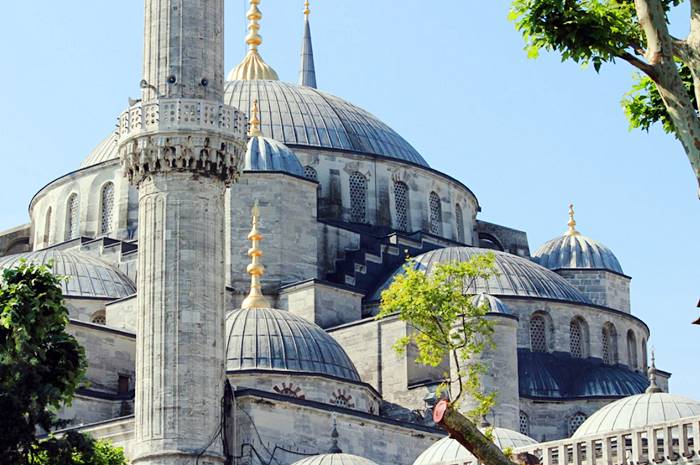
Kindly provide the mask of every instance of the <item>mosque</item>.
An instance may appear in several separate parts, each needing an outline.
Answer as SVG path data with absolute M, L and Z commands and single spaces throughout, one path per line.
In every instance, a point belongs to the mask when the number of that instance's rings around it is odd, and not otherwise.
M 395 354 L 392 343 L 413 330 L 398 318 L 376 319 L 382 292 L 402 273 L 407 255 L 415 258 L 414 267 L 429 273 L 438 264 L 462 261 L 486 252 L 494 252 L 498 274 L 469 288 L 477 302 L 489 306 L 496 344 L 481 356 L 488 369 L 484 389 L 497 392 L 497 405 L 484 420 L 499 448 L 537 454 L 544 465 L 700 462 L 700 402 L 667 393 L 669 374 L 647 359 L 650 328 L 631 312 L 630 279 L 611 250 L 580 232 L 572 205 L 565 231 L 532 253 L 525 232 L 479 219 L 480 200 L 464 183 L 431 167 L 425 157 L 376 116 L 317 87 L 308 2 L 305 10 L 299 82 L 284 82 L 262 57 L 260 0 L 250 0 L 248 53 L 225 78 L 223 66 L 223 0 L 146 0 L 143 92 L 117 119 L 117 127 L 75 169 L 47 184 L 29 202 L 30 223 L 0 234 L 0 269 L 22 261 L 53 265 L 53 273 L 70 277 L 62 285 L 71 320 L 69 330 L 87 350 L 89 382 L 60 414 L 74 427 L 122 445 L 133 463 L 148 464 L 459 465 L 477 461 L 431 421 L 436 389 L 453 366 L 430 368 L 415 363 L 415 353 Z

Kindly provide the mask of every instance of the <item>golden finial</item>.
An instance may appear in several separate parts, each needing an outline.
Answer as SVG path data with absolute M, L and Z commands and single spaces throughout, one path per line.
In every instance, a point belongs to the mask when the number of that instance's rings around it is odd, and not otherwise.
M 645 393 L 650 394 L 663 392 L 661 388 L 659 388 L 656 382 L 657 378 L 657 370 L 655 366 L 655 352 L 652 347 L 651 354 L 651 364 L 648 370 L 648 378 L 650 383 L 648 388 L 646 389 Z
M 240 308 L 244 309 L 270 308 L 270 304 L 262 294 L 261 277 L 264 275 L 265 269 L 261 263 L 262 251 L 259 246 L 263 237 L 258 228 L 260 212 L 258 203 L 256 199 L 252 212 L 252 228 L 247 237 L 252 242 L 252 246 L 248 251 L 248 255 L 252 258 L 251 262 L 247 267 L 247 271 L 251 276 L 251 286 L 249 294 L 243 302 Z
M 263 42 L 262 36 L 259 34 L 260 28 L 259 23 L 263 16 L 258 6 L 262 0 L 250 0 L 250 7 L 246 16 L 249 22 L 248 27 L 248 31 L 245 41 L 249 49 L 247 55 L 240 64 L 229 73 L 228 80 L 279 80 L 278 75 L 270 66 L 266 64 L 258 52 L 258 48 Z
M 574 218 L 575 213 L 574 208 L 574 206 L 571 202 L 569 205 L 569 220 L 567 224 L 568 226 L 568 230 L 565 235 L 576 235 L 580 233 L 576 230 L 576 224 L 577 224 Z
M 250 126 L 248 135 L 251 137 L 255 137 L 262 136 L 262 133 L 260 129 L 260 125 L 258 101 L 256 98 L 252 103 L 249 125 Z
M 306 0 L 304 5 L 305 5 L 304 15 L 308 18 L 308 17 L 310 14 L 310 2 L 307 0 Z

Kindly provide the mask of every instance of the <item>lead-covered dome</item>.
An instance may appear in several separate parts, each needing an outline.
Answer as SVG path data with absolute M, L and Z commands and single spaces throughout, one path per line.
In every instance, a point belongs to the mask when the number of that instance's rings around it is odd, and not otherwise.
M 264 136 L 252 136 L 248 142 L 243 164 L 243 171 L 272 171 L 289 173 L 298 176 L 304 176 L 304 169 L 295 154 L 287 146 L 282 143 Z
M 557 274 L 531 261 L 521 257 L 503 252 L 488 249 L 465 247 L 449 247 L 431 251 L 418 256 L 414 260 L 415 269 L 431 273 L 435 266 L 442 263 L 464 262 L 479 254 L 490 253 L 495 254 L 495 264 L 498 275 L 487 280 L 479 279 L 469 288 L 469 292 L 475 294 L 483 293 L 495 296 L 530 297 L 567 301 L 577 303 L 590 304 L 589 300 L 569 283 Z M 373 297 L 374 302 L 380 300 L 382 291 L 389 287 L 397 275 L 405 272 L 402 265 L 377 291 Z
M 296 462 L 292 465 L 377 465 L 376 463 L 366 458 L 355 455 L 343 453 L 333 453 L 329 454 L 324 454 L 307 457 Z
M 226 320 L 227 340 L 227 371 L 252 370 L 305 372 L 337 377 L 356 382 L 361 380 L 356 368 L 339 343 L 321 328 L 303 318 L 286 311 L 274 309 L 241 309 L 229 313 Z
M 110 134 L 96 147 L 92 151 L 81 163 L 80 168 L 85 168 L 105 162 L 118 159 L 117 141 L 114 134 Z
M 617 273 L 624 274 L 618 259 L 608 247 L 590 238 L 583 235 L 575 229 L 576 223 L 574 216 L 573 205 L 570 205 L 570 212 L 569 229 L 562 236 L 552 239 L 540 247 L 533 255 L 532 259 L 539 264 L 551 270 L 568 269 L 603 269 Z
M 61 283 L 63 294 L 68 297 L 85 297 L 115 299 L 123 298 L 135 294 L 136 290 L 134 283 L 123 273 L 108 263 L 78 251 L 49 249 L 0 258 L 0 269 L 10 268 L 18 265 L 22 259 L 34 265 L 47 265 L 53 261 L 52 274 L 59 276 L 67 276 L 67 280 Z
M 427 449 L 414 461 L 413 465 L 448 465 L 472 463 L 478 462 L 474 455 L 465 448 L 457 441 L 449 437 L 446 437 L 441 439 Z M 518 432 L 500 427 L 496 427 L 492 429 L 492 439 L 495 445 L 502 450 L 507 448 L 512 449 L 529 446 L 537 443 L 535 440 Z
M 473 305 L 477 307 L 481 307 L 482 305 L 486 305 L 490 313 L 497 313 L 501 314 L 512 315 L 512 313 L 508 306 L 500 299 L 491 295 L 483 293 L 479 293 L 474 296 L 472 300 Z
M 368 112 L 342 99 L 310 87 L 300 86 L 280 81 L 264 80 L 228 81 L 226 88 L 225 103 L 239 109 L 250 109 L 255 99 L 259 100 L 261 128 L 264 135 L 288 145 L 344 150 L 366 154 L 383 156 L 428 167 L 427 161 L 405 140 L 387 125 Z

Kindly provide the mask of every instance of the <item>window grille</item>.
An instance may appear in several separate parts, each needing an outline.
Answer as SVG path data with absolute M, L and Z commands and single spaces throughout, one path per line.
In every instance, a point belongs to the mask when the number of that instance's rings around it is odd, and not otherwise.
M 608 323 L 603 327 L 602 332 L 602 358 L 604 363 L 610 365 L 617 363 L 616 338 L 614 327 Z
M 576 358 L 583 358 L 585 354 L 583 348 L 583 334 L 580 321 L 574 320 L 570 324 L 570 351 L 572 356 Z
M 628 363 L 631 368 L 636 369 L 638 364 L 637 354 L 636 337 L 633 331 L 629 330 L 627 335 Z
M 456 204 L 455 213 L 456 224 L 457 230 L 457 237 L 458 241 L 464 243 L 465 239 L 465 235 L 464 222 L 463 212 L 460 204 Z
M 304 169 L 304 173 L 306 178 L 314 181 L 318 181 L 318 174 L 315 168 L 314 168 L 310 166 L 305 166 Z
M 546 327 L 544 318 L 539 315 L 535 315 L 530 321 L 531 350 L 534 352 L 547 352 L 547 344 L 545 332 Z
M 366 223 L 367 185 L 367 180 L 365 176 L 358 172 L 354 172 L 350 177 L 350 193 L 351 221 L 357 223 Z
M 528 415 L 524 412 L 520 410 L 519 417 L 519 432 L 524 435 L 529 436 L 530 434 L 530 424 Z
M 641 347 L 642 345 L 642 367 L 645 371 L 646 370 L 648 366 L 647 355 L 647 343 L 645 337 L 644 339 L 643 337 Z
M 440 198 L 437 193 L 431 191 L 429 204 L 430 208 L 430 233 L 437 235 L 441 235 L 442 231 L 442 215 L 441 202 Z
M 568 424 L 568 430 L 569 436 L 573 435 L 576 430 L 584 423 L 587 418 L 586 414 L 581 413 L 577 413 L 570 418 Z
M 396 182 L 394 185 L 395 207 L 396 213 L 396 228 L 402 231 L 409 231 L 409 193 L 408 186 L 402 182 Z
M 106 325 L 106 315 L 102 312 L 98 312 L 92 316 L 91 321 L 93 324 L 102 325 Z
M 111 182 L 104 185 L 101 195 L 101 225 L 100 230 L 102 234 L 109 234 L 112 230 L 114 198 L 114 186 Z
M 43 238 L 43 245 L 46 246 L 50 245 L 50 234 L 52 222 L 52 209 L 50 206 L 46 214 Z
M 71 194 L 67 203 L 66 226 L 65 240 L 71 240 L 79 237 L 79 200 L 77 194 Z

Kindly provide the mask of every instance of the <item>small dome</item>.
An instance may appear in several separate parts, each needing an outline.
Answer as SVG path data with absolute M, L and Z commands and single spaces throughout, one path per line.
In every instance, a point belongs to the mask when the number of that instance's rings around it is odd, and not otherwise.
M 465 464 L 470 462 L 477 463 L 478 461 L 472 454 L 457 441 L 449 437 L 446 437 L 441 439 L 427 449 L 414 461 L 413 465 L 442 465 Z M 502 450 L 508 448 L 513 449 L 532 445 L 538 443 L 535 440 L 518 432 L 503 428 L 495 427 L 492 431 L 493 436 L 491 440 Z
M 226 324 L 228 338 L 227 349 L 227 371 L 250 370 L 289 371 L 307 372 L 337 377 L 356 382 L 362 381 L 354 365 L 340 344 L 319 326 L 287 311 L 272 309 L 242 309 L 231 312 L 227 315 Z
M 415 258 L 415 268 L 430 273 L 437 264 L 467 261 L 478 254 L 493 253 L 496 259 L 495 264 L 498 275 L 492 277 L 488 280 L 477 279 L 468 291 L 475 294 L 483 293 L 495 296 L 529 297 L 558 300 L 584 304 L 590 304 L 590 300 L 559 275 L 524 258 L 503 252 L 480 248 L 464 247 L 448 247 L 427 252 Z M 382 291 L 389 287 L 397 275 L 404 273 L 404 267 L 400 266 L 394 273 L 375 293 L 372 298 L 375 302 L 380 300 Z
M 103 140 L 81 163 L 80 168 L 85 168 L 108 161 L 118 159 L 117 141 L 115 135 L 111 134 Z
M 568 269 L 604 269 L 624 275 L 621 265 L 611 250 L 604 245 L 583 235 L 575 229 L 576 223 L 574 216 L 573 205 L 570 205 L 570 212 L 569 229 L 565 234 L 549 241 L 539 248 L 532 257 L 535 262 L 551 270 Z
M 304 176 L 304 170 L 297 157 L 292 150 L 282 143 L 270 138 L 262 136 L 254 136 L 249 139 L 244 159 L 243 171 L 280 171 L 300 176 Z
M 135 294 L 136 290 L 134 283 L 124 274 L 109 263 L 77 251 L 50 249 L 0 258 L 0 269 L 10 268 L 18 265 L 23 258 L 29 263 L 37 265 L 47 265 L 53 261 L 52 274 L 60 276 L 68 276 L 68 280 L 61 283 L 64 295 L 71 297 L 91 297 L 113 299 L 123 298 Z
M 512 315 L 512 313 L 508 306 L 501 300 L 489 294 L 479 293 L 474 296 L 472 302 L 475 306 L 479 307 L 483 305 L 487 305 L 490 313 L 497 313 L 509 315 Z
M 334 453 L 330 454 L 325 454 L 308 457 L 295 462 L 293 465 L 377 465 L 376 463 L 368 459 L 356 455 L 341 453 Z

